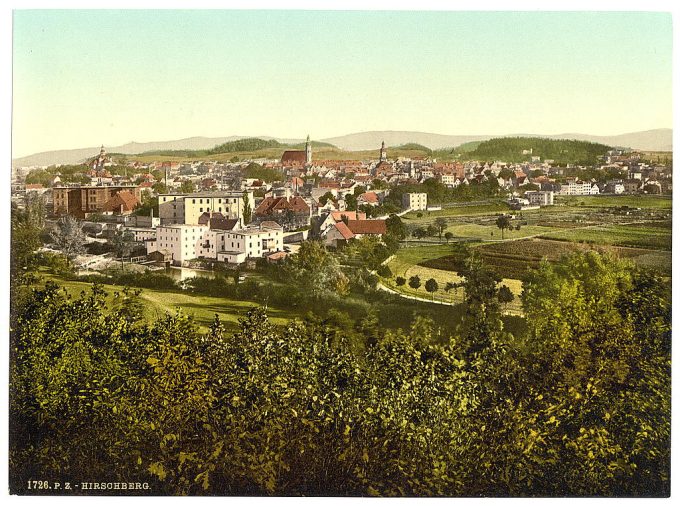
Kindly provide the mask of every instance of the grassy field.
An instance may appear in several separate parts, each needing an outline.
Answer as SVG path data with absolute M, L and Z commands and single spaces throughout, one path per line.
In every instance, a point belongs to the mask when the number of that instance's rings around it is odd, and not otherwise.
M 642 195 L 639 196 L 631 195 L 622 195 L 618 196 L 612 195 L 605 195 L 601 196 L 555 196 L 555 205 L 563 205 L 577 207 L 581 206 L 586 207 L 605 207 L 626 206 L 634 208 L 653 209 L 672 209 L 672 196 L 666 196 Z
M 604 225 L 585 229 L 565 229 L 544 234 L 543 237 L 550 239 L 558 239 L 573 242 L 582 242 L 600 245 L 608 245 L 625 246 L 637 248 L 645 248 L 655 250 L 671 250 L 672 244 L 672 228 L 655 226 L 648 224 L 628 224 L 626 225 Z
M 565 241 L 559 241 L 544 239 L 530 239 L 526 240 L 481 244 L 476 247 L 476 251 L 481 254 L 484 263 L 504 278 L 515 279 L 521 279 L 530 268 L 536 268 L 543 259 L 550 261 L 557 261 L 561 256 L 580 251 L 595 250 L 604 253 L 610 253 L 618 257 L 630 259 L 639 265 L 658 268 L 665 274 L 670 274 L 671 262 L 670 252 L 608 245 L 594 245 Z M 452 253 L 445 256 L 420 261 L 420 265 L 429 268 L 454 272 L 458 271 L 462 265 L 463 259 L 461 253 Z
M 481 216 L 491 214 L 498 214 L 506 212 L 510 210 L 509 206 L 504 202 L 499 200 L 485 203 L 476 203 L 468 205 L 463 204 L 444 208 L 437 211 L 415 211 L 405 214 L 402 218 L 407 224 L 422 225 L 428 225 L 433 222 L 437 217 L 444 217 Z M 423 214 L 419 218 L 418 214 Z
M 238 329 L 238 318 L 244 316 L 248 310 L 259 305 L 253 302 L 247 301 L 232 300 L 227 298 L 195 295 L 180 292 L 151 289 L 142 289 L 141 299 L 144 304 L 144 316 L 147 321 L 155 320 L 167 313 L 174 314 L 179 310 L 188 315 L 192 315 L 202 331 L 206 331 L 214 318 L 217 313 L 227 329 L 231 331 Z M 72 296 L 76 296 L 83 291 L 90 291 L 91 283 L 67 280 L 45 272 L 40 272 L 44 282 L 51 280 L 66 288 Z M 295 317 L 295 313 L 268 306 L 267 313 L 271 321 L 277 324 L 284 324 Z M 108 284 L 103 286 L 107 294 L 107 303 L 113 303 L 115 292 L 120 292 L 122 287 Z

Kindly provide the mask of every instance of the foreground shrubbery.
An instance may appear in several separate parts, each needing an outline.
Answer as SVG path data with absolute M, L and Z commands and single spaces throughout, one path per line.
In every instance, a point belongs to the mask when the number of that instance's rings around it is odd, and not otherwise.
M 26 479 L 149 481 L 152 494 L 399 495 L 667 495 L 669 491 L 670 389 L 670 296 L 661 280 L 613 259 L 587 253 L 554 265 L 544 265 L 527 279 L 523 296 L 529 331 L 517 338 L 502 330 L 495 279 L 471 261 L 464 275 L 472 284 L 466 291 L 467 320 L 449 344 L 438 345 L 431 321 L 417 318 L 410 330 L 387 332 L 371 327 L 360 354 L 348 343 L 339 312 L 327 321 L 296 322 L 279 329 L 268 322 L 263 310 L 252 310 L 237 333 L 227 335 L 217 319 L 207 334 L 200 334 L 190 319 L 178 314 L 145 324 L 130 292 L 106 309 L 102 291 L 95 284 L 91 293 L 72 300 L 51 282 L 42 290 L 15 289 L 26 293 L 13 319 L 11 339 L 10 478 L 12 492 L 24 492 Z

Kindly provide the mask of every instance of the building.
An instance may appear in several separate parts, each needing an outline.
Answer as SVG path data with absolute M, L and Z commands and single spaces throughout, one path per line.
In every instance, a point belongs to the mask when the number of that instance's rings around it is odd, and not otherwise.
M 130 214 L 135 208 L 141 204 L 139 199 L 130 191 L 121 191 L 113 195 L 104 205 L 102 210 L 106 213 L 111 213 Z
M 162 224 L 182 223 L 187 224 L 198 224 L 200 216 L 207 212 L 219 213 L 229 219 L 242 219 L 245 201 L 243 192 L 223 191 L 215 192 L 201 192 L 189 194 L 159 194 L 159 214 Z M 251 210 L 255 209 L 253 192 L 245 192 L 249 202 Z
M 281 160 L 281 164 L 288 165 L 310 165 L 312 161 L 312 153 L 311 142 L 308 134 L 306 141 L 305 150 L 288 150 L 283 152 Z
M 275 222 L 265 221 L 258 227 L 249 227 L 245 229 L 224 232 L 218 237 L 218 241 L 220 248 L 217 252 L 216 257 L 218 261 L 225 262 L 232 264 L 240 264 L 244 262 L 249 258 L 259 258 L 264 257 L 271 253 L 283 251 L 283 228 Z
M 385 220 L 347 220 L 347 228 L 351 231 L 355 238 L 360 238 L 364 236 L 376 236 L 381 237 L 387 232 Z
M 387 160 L 387 156 L 385 143 L 383 139 L 380 151 L 379 161 L 382 162 L 386 161 Z
M 100 186 L 84 185 L 82 186 L 67 186 L 54 187 L 52 190 L 54 215 L 71 215 L 77 218 L 85 218 L 88 214 L 95 213 L 100 213 L 105 211 L 105 205 L 110 202 L 112 198 L 122 191 L 131 194 L 136 198 L 138 202 L 141 201 L 141 188 L 133 186 Z
M 207 225 L 181 224 L 161 225 L 156 230 L 156 238 L 146 241 L 147 255 L 158 252 L 168 255 L 174 265 L 180 266 L 191 260 L 198 259 L 207 259 L 236 264 L 240 264 L 250 258 L 259 258 L 271 253 L 283 250 L 283 229 L 274 222 L 264 222 L 258 226 L 248 227 L 243 229 L 223 230 L 215 227 L 220 223 Z
M 554 192 L 550 191 L 528 191 L 524 193 L 524 197 L 528 200 L 530 205 L 547 206 L 554 205 Z
M 311 208 L 301 196 L 294 196 L 292 197 L 266 197 L 255 209 L 253 218 L 255 222 L 259 223 L 265 221 L 273 221 L 279 224 L 286 230 L 291 230 L 309 225 L 311 214 Z
M 326 231 L 324 239 L 324 245 L 337 248 L 345 244 L 355 236 L 343 221 L 339 221 L 330 225 Z
M 427 210 L 427 193 L 405 193 L 402 197 L 402 206 L 404 209 L 419 210 Z

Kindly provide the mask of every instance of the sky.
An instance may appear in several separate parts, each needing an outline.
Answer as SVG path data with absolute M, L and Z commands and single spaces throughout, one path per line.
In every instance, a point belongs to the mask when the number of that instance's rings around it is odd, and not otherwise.
M 371 130 L 410 130 L 454 135 L 531 133 L 536 134 L 581 133 L 603 136 L 672 126 L 672 20 L 669 12 L 478 12 L 239 10 L 14 10 L 13 19 L 12 157 L 17 158 L 41 151 L 175 139 L 197 136 L 264 135 L 286 138 L 324 138 Z

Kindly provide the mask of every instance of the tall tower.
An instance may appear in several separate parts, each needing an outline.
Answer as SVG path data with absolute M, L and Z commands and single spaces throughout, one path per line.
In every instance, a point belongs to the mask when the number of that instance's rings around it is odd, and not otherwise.
M 380 162 L 385 161 L 386 161 L 387 157 L 386 153 L 386 149 L 384 140 L 383 140 L 380 151 Z
M 312 160 L 312 151 L 311 146 L 310 137 L 308 134 L 306 141 L 305 149 L 306 157 L 306 164 L 311 164 Z

